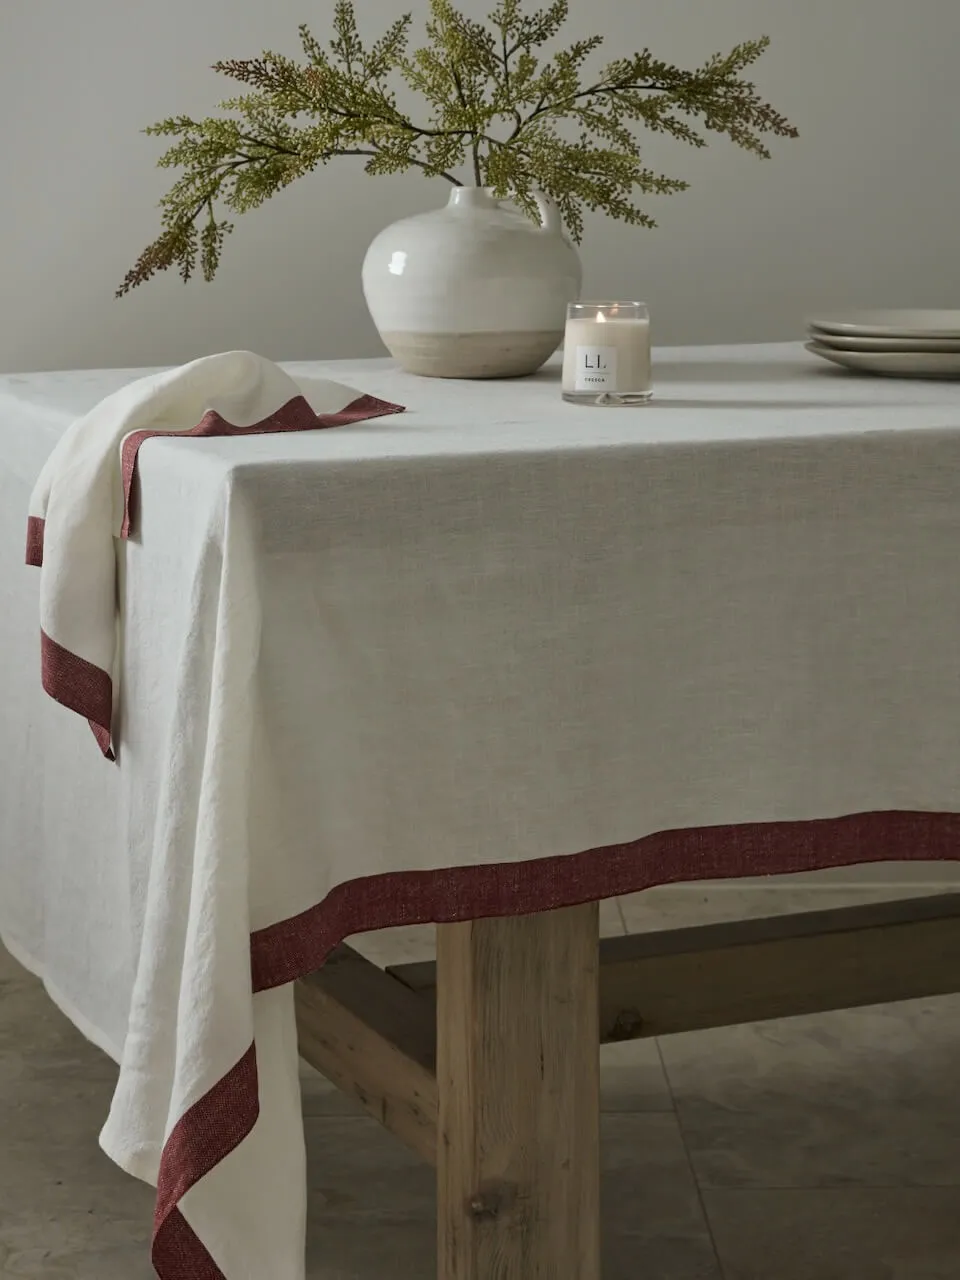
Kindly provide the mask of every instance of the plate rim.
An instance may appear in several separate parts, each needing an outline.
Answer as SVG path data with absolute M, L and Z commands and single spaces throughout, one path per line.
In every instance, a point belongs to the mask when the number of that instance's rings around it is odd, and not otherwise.
M 850 318 L 844 320 L 842 312 L 835 319 L 828 316 L 818 319 L 811 316 L 807 321 L 807 329 L 837 336 L 882 337 L 915 339 L 934 338 L 960 338 L 960 309 L 940 308 L 891 308 L 888 313 L 893 315 L 919 311 L 951 313 L 957 316 L 956 325 L 919 328 L 905 325 L 866 323 Z M 863 308 L 858 314 L 882 312 L 882 308 Z M 858 312 L 854 310 L 848 313 L 849 318 L 855 316 Z
M 955 375 L 960 379 L 960 352 L 856 352 L 827 347 L 814 341 L 810 341 L 804 344 L 806 350 L 819 357 L 827 360 L 831 363 L 851 366 L 850 361 L 867 361 L 867 368 L 878 361 L 902 358 L 922 361 L 926 358 L 932 357 L 939 361 L 955 361 Z M 916 372 L 925 372 L 922 363 Z
M 833 350 L 864 354 L 960 354 L 960 334 L 956 337 L 941 338 L 931 337 L 917 338 L 898 336 L 830 333 L 810 327 L 808 331 L 807 340 L 817 341 Z M 882 344 L 877 346 L 843 346 L 844 343 Z M 926 343 L 943 344 L 927 347 Z M 909 346 L 897 346 L 902 343 L 909 343 Z

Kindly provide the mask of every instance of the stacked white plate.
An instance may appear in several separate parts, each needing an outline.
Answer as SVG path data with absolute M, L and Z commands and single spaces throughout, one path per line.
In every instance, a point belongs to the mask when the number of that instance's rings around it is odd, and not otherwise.
M 960 379 L 960 310 L 863 310 L 837 314 L 809 321 L 807 350 L 835 364 L 858 372 L 898 377 Z

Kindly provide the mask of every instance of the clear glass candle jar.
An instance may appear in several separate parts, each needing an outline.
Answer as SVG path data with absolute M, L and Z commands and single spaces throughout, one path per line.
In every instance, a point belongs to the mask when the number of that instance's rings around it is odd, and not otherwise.
M 646 403 L 652 396 L 651 349 L 649 311 L 644 303 L 630 301 L 578 302 L 568 304 L 564 344 L 562 380 L 562 399 L 575 403 L 614 406 Z

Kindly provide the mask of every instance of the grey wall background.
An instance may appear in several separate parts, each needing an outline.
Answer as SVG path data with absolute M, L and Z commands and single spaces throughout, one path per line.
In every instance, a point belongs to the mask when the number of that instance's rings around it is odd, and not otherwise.
M 112 290 L 157 228 L 155 205 L 171 176 L 154 168 L 161 144 L 137 131 L 169 113 L 207 113 L 231 87 L 208 69 L 216 58 L 253 56 L 264 47 L 295 53 L 297 24 L 304 19 L 324 33 L 331 0 L 0 0 L 0 370 L 161 364 L 233 347 L 250 347 L 278 360 L 369 355 L 382 351 L 360 293 L 359 269 L 367 243 L 386 222 L 446 201 L 447 185 L 408 175 L 370 179 L 354 160 L 340 160 L 239 221 L 217 283 L 186 286 L 170 275 L 117 302 Z M 719 140 L 703 153 L 652 140 L 650 162 L 694 182 L 691 191 L 657 203 L 658 231 L 633 230 L 592 219 L 583 248 L 586 295 L 643 296 L 652 306 L 658 342 L 779 340 L 798 335 L 804 315 L 814 309 L 847 305 L 960 306 L 960 2 L 953 0 L 664 0 L 646 5 L 615 0 L 572 0 L 571 36 L 595 29 L 606 32 L 608 56 L 649 44 L 659 56 L 691 64 L 742 39 L 768 32 L 775 44 L 756 69 L 759 86 L 801 128 L 800 142 L 777 144 L 774 161 L 761 163 Z M 422 15 L 419 0 L 358 0 L 361 25 L 373 35 L 407 7 Z M 492 6 L 489 0 L 464 0 L 463 7 L 479 16 Z

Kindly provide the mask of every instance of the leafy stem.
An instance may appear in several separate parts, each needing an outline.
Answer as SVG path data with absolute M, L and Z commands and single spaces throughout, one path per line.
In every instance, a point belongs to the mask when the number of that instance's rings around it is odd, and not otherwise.
M 545 9 L 527 10 L 525 0 L 499 0 L 484 23 L 463 15 L 450 0 L 429 0 L 426 44 L 408 52 L 410 14 L 397 19 L 373 44 L 365 44 L 357 30 L 354 0 L 335 0 L 332 38 L 323 46 L 305 25 L 299 29 L 304 62 L 265 50 L 258 58 L 218 62 L 213 69 L 243 86 L 241 95 L 220 103 L 221 114 L 197 120 L 184 116 L 171 117 L 145 130 L 170 142 L 157 163 L 180 173 L 160 203 L 162 230 L 127 274 L 117 293 L 121 296 L 166 268 L 175 267 L 186 281 L 200 268 L 208 281 L 216 274 L 232 223 L 218 216 L 218 207 L 236 215 L 256 208 L 298 178 L 341 156 L 361 157 L 368 174 L 387 174 L 412 169 L 460 186 L 463 173 L 537 217 L 535 192 L 542 191 L 556 202 L 570 237 L 581 240 L 587 211 L 599 211 L 633 226 L 656 225 L 636 198 L 682 191 L 686 183 L 649 170 L 643 163 L 637 130 L 659 131 L 696 148 L 706 146 L 706 134 L 719 134 L 760 157 L 769 155 L 765 137 L 796 137 L 796 129 L 760 97 L 744 73 L 768 48 L 767 38 L 746 42 L 690 71 L 659 61 L 647 50 L 616 59 L 585 81 L 583 67 L 603 42 L 596 35 L 546 54 L 568 17 L 568 0 L 549 0 Z M 395 84 L 416 92 L 425 105 L 425 119 L 418 122 L 398 106 Z

